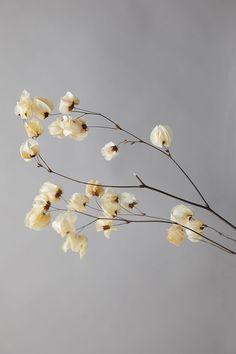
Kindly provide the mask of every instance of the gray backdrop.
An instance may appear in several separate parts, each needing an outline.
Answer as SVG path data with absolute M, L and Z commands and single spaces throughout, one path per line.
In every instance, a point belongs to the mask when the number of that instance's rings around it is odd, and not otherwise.
M 173 153 L 195 180 L 208 200 L 216 210 L 235 222 L 236 128 L 236 52 L 235 45 L 236 1 L 219 0 L 77 1 L 2 1 L 0 8 L 1 67 L 1 174 L 2 232 L 0 252 L 0 280 L 1 284 L 0 307 L 0 354 L 126 353 L 197 354 L 236 354 L 235 326 L 236 322 L 235 285 L 236 258 L 204 245 L 194 245 L 189 242 L 177 250 L 165 241 L 166 226 L 131 225 L 113 234 L 110 241 L 91 230 L 87 233 L 90 242 L 88 256 L 81 263 L 77 254 L 61 252 L 61 239 L 51 228 L 39 233 L 26 229 L 23 224 L 24 216 L 40 186 L 45 180 L 62 183 L 67 197 L 74 191 L 83 191 L 82 187 L 48 175 L 20 159 L 18 149 L 25 137 L 20 120 L 14 117 L 13 110 L 15 103 L 24 87 L 34 95 L 45 95 L 56 100 L 68 90 L 78 94 L 82 107 L 103 112 L 116 120 L 123 126 L 146 138 L 156 123 L 170 124 L 174 132 Z M 137 172 L 149 183 L 198 201 L 198 197 L 184 177 L 158 153 L 142 146 L 123 148 L 119 158 L 107 163 L 100 155 L 99 148 L 111 140 L 119 141 L 122 137 L 113 133 L 95 130 L 82 144 L 69 140 L 59 141 L 48 136 L 41 139 L 42 151 L 56 169 L 87 180 L 92 177 L 108 183 L 135 183 L 132 172 Z M 142 208 L 157 215 L 168 216 L 170 209 L 176 202 L 156 194 L 136 191 Z M 196 214 L 229 234 L 230 228 L 198 210 Z

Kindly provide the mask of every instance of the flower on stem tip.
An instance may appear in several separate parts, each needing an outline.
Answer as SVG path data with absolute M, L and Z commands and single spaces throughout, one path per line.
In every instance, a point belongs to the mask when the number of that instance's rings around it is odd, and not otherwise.
M 180 225 L 172 225 L 168 230 L 167 236 L 167 240 L 172 244 L 176 246 L 180 246 L 185 239 L 186 239 L 186 235 L 185 234 L 182 226 Z
M 103 196 L 104 192 L 104 188 L 100 185 L 98 181 L 96 180 L 90 179 L 92 180 L 89 180 L 87 185 L 86 186 L 86 190 L 85 194 L 90 198 L 95 196 L 101 198 Z
M 44 129 L 43 128 L 42 124 L 36 119 L 32 118 L 32 119 L 28 121 L 24 124 L 26 132 L 29 138 L 36 138 L 43 134 Z
M 63 244 L 62 249 L 65 253 L 66 252 L 69 250 L 76 252 L 80 254 L 80 259 L 84 259 L 83 258 L 87 252 L 88 246 L 88 240 L 86 236 L 77 234 L 73 232 L 70 232 L 67 236 L 65 241 Z
M 54 105 L 52 101 L 46 98 L 39 96 L 37 96 L 32 99 L 31 99 L 29 91 L 23 90 L 22 95 L 21 93 L 20 101 L 17 102 L 15 108 L 15 114 L 23 119 L 28 119 L 32 117 L 34 115 L 41 119 L 43 119 L 47 118 L 52 111 L 54 107 Z
M 73 139 L 78 140 L 83 140 L 88 134 L 88 128 L 86 122 L 83 118 L 75 118 L 68 116 L 61 116 L 63 117 L 58 117 L 55 121 L 50 124 L 48 128 L 50 134 L 58 138 L 62 138 L 67 136 Z
M 103 201 L 101 202 L 105 204 L 107 203 L 118 204 L 120 199 L 120 195 L 114 192 L 113 191 L 112 189 L 108 188 L 107 188 L 104 193 L 101 199 Z
M 79 105 L 79 99 L 70 92 L 68 91 L 62 98 L 61 96 L 59 107 L 59 111 L 64 114 L 66 114 L 70 112 L 74 109 L 74 106 Z
M 40 149 L 39 145 L 37 141 L 33 139 L 28 139 L 27 141 L 20 146 L 20 154 L 23 159 L 28 162 L 29 161 L 33 158 L 39 154 L 40 150 Z
M 33 102 L 34 106 L 33 105 L 34 113 L 39 119 L 44 119 L 48 117 L 52 112 L 54 108 L 54 105 L 52 101 L 46 98 L 39 96 L 37 96 L 33 98 Z
M 102 219 L 103 218 L 96 220 L 96 231 L 99 232 L 103 231 L 104 232 L 104 236 L 109 239 L 110 237 L 111 232 L 117 230 L 117 227 L 114 226 L 112 220 Z
M 40 191 L 40 193 L 46 195 L 50 203 L 55 203 L 59 201 L 60 201 L 61 197 L 63 193 L 62 187 L 54 184 L 50 182 L 46 182 L 41 186 Z
M 31 98 L 30 99 L 30 94 L 28 91 L 24 90 L 23 91 L 21 95 L 20 99 L 21 100 L 17 102 L 15 108 L 15 115 L 19 116 L 23 119 L 28 119 L 32 117 L 33 113 L 33 102 Z
M 153 145 L 159 147 L 157 148 L 162 148 L 164 145 L 164 147 L 169 148 L 171 144 L 173 135 L 171 129 L 167 126 L 160 125 L 156 125 L 153 129 L 150 135 L 150 140 Z
M 67 209 L 74 210 L 80 212 L 85 212 L 88 201 L 89 203 L 89 198 L 85 195 L 83 195 L 79 193 L 74 193 L 71 197 L 67 206 L 69 208 Z
M 74 212 L 70 211 L 66 211 L 68 212 L 58 214 L 58 215 L 52 224 L 53 229 L 63 237 L 64 237 L 70 233 L 71 232 L 75 233 L 75 225 L 77 221 L 77 216 Z
M 118 156 L 119 152 L 118 151 L 118 146 L 112 142 L 110 142 L 106 144 L 105 145 L 101 150 L 102 155 L 107 161 L 112 159 L 117 156 Z
M 40 194 L 38 195 L 34 198 L 33 208 L 34 207 L 41 208 L 42 211 L 48 211 L 50 209 L 51 203 L 47 195 L 45 194 Z
M 35 206 L 26 214 L 25 221 L 25 226 L 31 229 L 38 231 L 43 229 L 48 226 L 51 220 L 51 215 L 50 213 L 46 213 L 41 209 L 43 208 Z
M 120 204 L 124 209 L 129 210 L 131 211 L 138 203 L 138 202 L 135 196 L 132 194 L 126 192 L 122 192 L 124 193 L 121 193 Z
M 176 222 L 183 225 L 187 225 L 192 218 L 193 216 L 193 211 L 191 208 L 181 204 L 179 205 L 178 205 L 173 208 L 172 207 L 171 213 L 170 220 L 174 222 Z
M 203 237 L 202 237 L 204 230 L 204 224 L 201 220 L 197 220 L 191 220 L 188 224 L 188 229 L 185 230 L 188 240 L 193 242 L 197 242 L 201 240 L 202 240 Z

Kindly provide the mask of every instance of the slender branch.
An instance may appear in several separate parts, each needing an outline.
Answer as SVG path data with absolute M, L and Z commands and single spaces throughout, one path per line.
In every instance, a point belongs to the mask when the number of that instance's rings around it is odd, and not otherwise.
M 144 219 L 144 220 L 127 219 L 119 217 L 114 218 L 110 217 L 102 217 L 104 216 L 99 217 L 89 213 L 85 212 L 81 212 L 74 210 L 76 213 L 93 218 L 95 221 L 99 219 L 102 220 L 122 221 L 124 224 L 137 223 L 160 223 L 174 225 L 179 225 L 185 229 L 195 233 L 195 234 L 208 241 L 212 244 L 231 254 L 236 254 L 236 252 L 235 252 L 228 248 L 200 233 L 184 225 L 180 224 L 176 222 L 173 222 L 169 220 L 160 220 L 162 219 L 156 220 L 148 220 Z M 61 208 L 55 208 L 55 207 L 52 209 L 59 211 L 67 211 L 67 209 Z

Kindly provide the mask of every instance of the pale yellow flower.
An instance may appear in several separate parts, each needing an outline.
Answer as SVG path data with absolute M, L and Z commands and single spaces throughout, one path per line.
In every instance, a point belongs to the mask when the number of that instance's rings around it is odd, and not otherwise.
M 105 159 L 106 160 L 110 160 L 117 156 L 119 154 L 118 150 L 118 146 L 112 142 L 110 142 L 106 144 L 105 145 L 101 150 L 101 152 L 103 156 Z
M 68 136 L 76 140 L 83 140 L 88 134 L 88 129 L 85 120 L 81 118 L 73 119 L 72 117 L 68 116 L 63 116 L 63 120 L 61 123 L 61 128 L 62 126 L 64 136 Z
M 23 91 L 21 95 L 20 100 L 20 101 L 17 102 L 15 108 L 15 114 L 23 119 L 28 119 L 32 117 L 34 109 L 34 105 L 32 99 L 30 98 L 30 94 L 28 91 L 24 90 Z
M 20 146 L 20 154 L 22 158 L 26 161 L 30 161 L 33 158 L 39 154 L 40 150 L 40 149 L 39 145 L 37 141 L 33 139 L 28 139 L 27 141 Z
M 86 211 L 86 207 L 89 201 L 89 198 L 85 195 L 83 195 L 79 193 L 74 193 L 71 197 L 68 204 L 68 209 L 74 210 L 80 212 L 84 212 Z
M 50 182 L 45 182 L 40 189 L 40 193 L 43 194 L 45 194 L 48 198 L 48 199 L 51 203 L 55 203 L 59 201 L 60 201 L 61 197 L 63 193 L 62 187 L 58 185 L 56 185 Z
M 96 231 L 99 232 L 103 231 L 104 232 L 104 236 L 109 239 L 110 237 L 111 232 L 117 230 L 117 227 L 113 225 L 113 224 L 112 220 L 100 219 L 99 218 L 96 222 Z
M 90 198 L 94 196 L 98 197 L 102 197 L 104 193 L 104 188 L 100 185 L 98 181 L 92 179 L 87 182 L 89 183 L 86 187 L 86 192 L 85 194 Z
M 43 229 L 48 226 L 51 220 L 51 215 L 52 214 L 43 212 L 41 208 L 35 207 L 34 207 L 26 214 L 25 221 L 25 226 L 31 229 L 39 231 L 39 230 Z
M 63 138 L 64 136 L 63 124 L 64 120 L 63 117 L 59 117 L 48 126 L 49 132 L 52 136 L 54 136 L 58 138 Z
M 74 212 L 70 211 L 66 211 L 68 212 L 58 214 L 58 215 L 52 224 L 53 229 L 63 237 L 69 234 L 70 232 L 75 233 L 76 230 L 75 227 L 77 220 L 77 216 Z
M 38 137 L 43 134 L 44 129 L 43 128 L 42 124 L 36 119 L 33 118 L 24 124 L 26 132 L 29 138 L 34 138 Z
M 176 222 L 183 225 L 187 225 L 190 220 L 192 219 L 193 215 L 193 211 L 191 208 L 181 204 L 176 206 L 171 210 L 171 215 L 170 217 L 171 221 Z
M 164 146 L 167 148 L 169 148 L 171 144 L 173 135 L 171 130 L 168 126 L 158 125 L 156 126 L 155 126 L 150 135 L 150 139 L 151 143 L 159 148 L 161 148 Z
M 138 202 L 135 196 L 132 194 L 125 192 L 121 193 L 120 204 L 124 209 L 129 210 L 131 211 L 138 203 Z
M 77 118 L 73 120 L 73 121 L 76 127 L 72 130 L 70 135 L 69 136 L 74 139 L 80 141 L 86 138 L 88 134 L 88 128 L 85 119 L 81 118 Z
M 66 252 L 69 250 L 73 251 L 74 252 L 78 252 L 80 255 L 80 259 L 81 259 L 86 255 L 88 247 L 88 241 L 87 237 L 83 235 L 79 235 L 73 232 L 70 232 L 67 236 L 65 241 L 62 247 L 63 251 Z
M 188 239 L 189 240 L 193 242 L 197 242 L 203 239 L 202 234 L 203 236 L 204 228 L 204 223 L 200 220 L 191 220 L 188 224 L 187 226 L 190 230 L 186 229 L 185 231 Z
M 177 225 L 172 225 L 168 230 L 167 239 L 168 241 L 176 246 L 180 246 L 181 244 L 186 238 L 184 231 L 182 227 L 183 226 Z
M 70 92 L 69 91 L 61 98 L 59 106 L 59 111 L 64 114 L 66 114 L 70 112 L 74 109 L 74 106 L 78 105 L 80 101 L 79 100 L 79 99 Z
M 117 203 L 113 203 L 107 202 L 102 204 L 102 208 L 105 216 L 115 218 L 122 210 L 119 204 Z
M 108 188 L 107 188 L 104 193 L 102 197 L 101 196 L 102 203 L 106 204 L 107 203 L 118 204 L 120 199 L 120 195 L 113 191 L 112 189 Z
M 37 195 L 34 199 L 33 207 L 36 207 L 42 210 L 43 211 L 48 211 L 50 209 L 51 203 L 49 199 L 48 195 L 44 194 L 40 193 L 42 194 Z
M 54 106 L 53 102 L 49 99 L 39 96 L 37 96 L 33 98 L 34 108 L 34 113 L 38 118 L 43 119 L 47 118 L 52 112 L 54 108 Z

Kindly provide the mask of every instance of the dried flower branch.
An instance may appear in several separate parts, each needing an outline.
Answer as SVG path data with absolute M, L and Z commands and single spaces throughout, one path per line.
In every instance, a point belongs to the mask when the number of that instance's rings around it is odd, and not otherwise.
M 25 89 L 15 107 L 15 114 L 21 117 L 24 121 L 24 126 L 28 139 L 21 145 L 20 150 L 21 157 L 26 161 L 35 161 L 37 167 L 44 169 L 51 175 L 55 175 L 85 186 L 84 193 L 76 192 L 70 197 L 68 203 L 63 196 L 63 188 L 50 182 L 45 182 L 34 199 L 32 209 L 26 214 L 25 225 L 31 229 L 38 230 L 46 228 L 51 222 L 53 213 L 58 213 L 52 224 L 53 229 L 62 237 L 66 239 L 62 247 L 64 252 L 71 250 L 79 253 L 82 259 L 88 250 L 88 240 L 86 236 L 80 233 L 94 224 L 97 232 L 103 232 L 106 238 L 110 238 L 111 233 L 120 227 L 134 223 L 157 223 L 171 225 L 167 231 L 167 240 L 175 246 L 179 246 L 186 240 L 196 243 L 200 241 L 230 254 L 235 254 L 236 252 L 221 243 L 210 238 L 205 233 L 208 228 L 218 236 L 231 242 L 236 241 L 233 237 L 226 235 L 217 229 L 194 217 L 194 211 L 191 207 L 198 207 L 214 215 L 236 231 L 236 226 L 215 211 L 206 200 L 202 193 L 187 173 L 171 154 L 170 149 L 173 137 L 171 129 L 165 125 L 156 125 L 150 133 L 150 143 L 122 127 L 112 119 L 100 113 L 78 108 L 80 101 L 74 94 L 68 92 L 60 99 L 59 108 L 59 113 L 53 113 L 54 105 L 52 101 L 46 98 L 39 96 L 32 98 Z M 127 135 L 131 140 L 125 139 L 118 143 L 108 142 L 101 149 L 102 156 L 108 161 L 118 156 L 121 144 L 142 144 L 159 152 L 168 158 L 189 181 L 201 199 L 202 203 L 190 200 L 148 184 L 138 175 L 134 175 L 139 184 L 127 185 L 117 185 L 101 183 L 95 179 L 86 182 L 79 179 L 68 176 L 53 169 L 42 155 L 37 139 L 43 134 L 44 128 L 38 119 L 42 120 L 56 115 L 56 119 L 48 127 L 50 135 L 60 139 L 68 137 L 78 141 L 84 140 L 89 135 L 89 128 L 110 129 Z M 187 204 L 176 205 L 171 211 L 170 218 L 149 215 L 138 208 L 139 203 L 135 196 L 127 192 L 118 192 L 111 189 L 144 189 L 159 193 Z M 89 124 L 85 121 L 85 117 L 98 117 L 104 120 L 107 125 Z M 93 219 L 77 228 L 78 214 Z M 56 207 L 55 204 L 65 201 L 65 207 Z M 88 208 L 98 215 L 91 214 L 87 210 Z M 77 114 L 76 118 L 72 114 Z

